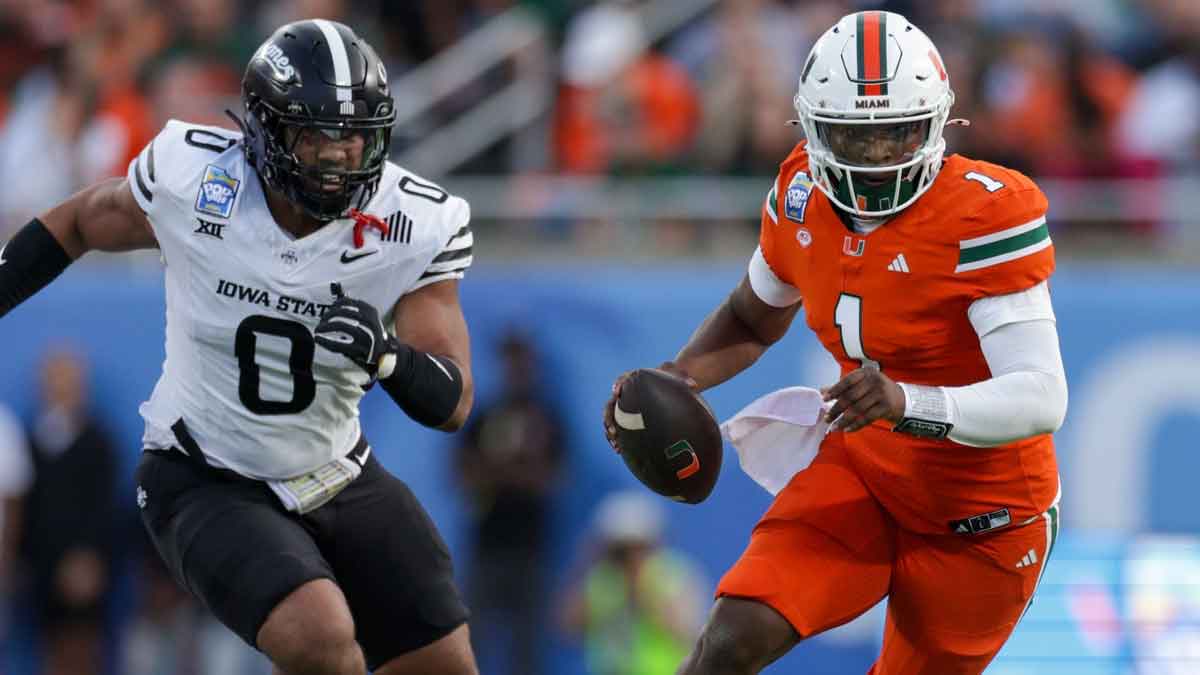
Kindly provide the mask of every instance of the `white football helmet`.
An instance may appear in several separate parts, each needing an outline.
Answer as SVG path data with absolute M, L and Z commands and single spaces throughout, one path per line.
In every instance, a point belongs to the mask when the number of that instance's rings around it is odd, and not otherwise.
M 943 133 L 954 98 L 940 54 L 930 39 L 900 14 L 868 10 L 843 17 L 816 42 L 803 68 L 794 104 L 808 142 L 809 167 L 815 184 L 839 207 L 857 216 L 874 218 L 895 214 L 913 203 L 934 183 L 945 149 Z

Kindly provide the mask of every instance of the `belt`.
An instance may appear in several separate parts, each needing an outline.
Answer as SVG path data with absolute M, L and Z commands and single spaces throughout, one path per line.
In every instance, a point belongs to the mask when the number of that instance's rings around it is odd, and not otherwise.
M 232 470 L 214 466 L 207 461 L 200 447 L 188 430 L 185 421 L 181 418 L 170 427 L 180 447 L 176 450 L 157 449 L 151 448 L 146 450 L 163 456 L 180 451 L 191 461 L 196 465 L 213 474 L 227 480 L 262 482 L 242 475 Z M 360 465 L 365 465 L 366 459 L 362 452 L 368 445 L 365 435 L 360 433 L 357 441 L 347 454 Z

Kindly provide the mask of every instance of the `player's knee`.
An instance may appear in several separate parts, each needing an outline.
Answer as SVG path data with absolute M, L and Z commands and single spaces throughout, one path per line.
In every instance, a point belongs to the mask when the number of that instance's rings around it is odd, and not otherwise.
M 785 619 L 769 607 L 756 602 L 731 598 L 722 598 L 717 604 L 701 635 L 691 662 L 693 666 L 688 672 L 696 675 L 727 674 L 749 675 L 758 672 L 785 652 L 798 641 L 799 637 Z
M 282 670 L 290 675 L 362 675 L 366 669 L 364 657 L 355 637 L 355 625 L 340 589 L 327 580 L 316 580 L 297 589 L 275 608 L 258 634 L 258 647 Z
M 349 640 L 343 638 L 331 639 L 333 636 L 313 636 L 313 641 L 296 643 L 292 648 L 274 656 L 273 660 L 278 667 L 289 675 L 362 675 L 367 669 L 361 649 L 351 636 Z

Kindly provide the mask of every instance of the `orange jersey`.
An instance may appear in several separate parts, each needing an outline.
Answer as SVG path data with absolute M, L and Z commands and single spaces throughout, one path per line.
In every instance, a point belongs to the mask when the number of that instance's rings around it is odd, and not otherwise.
M 867 235 L 856 234 L 844 224 L 828 198 L 810 181 L 803 142 L 785 160 L 764 208 L 760 244 L 764 258 L 777 277 L 800 291 L 806 322 L 846 374 L 871 360 L 896 382 L 960 387 L 992 377 L 967 310 L 979 298 L 1023 291 L 1047 279 L 1054 270 L 1054 255 L 1045 220 L 1047 202 L 1041 190 L 1026 176 L 1003 167 L 954 155 L 947 158 L 934 184 L 916 202 Z M 845 438 L 846 448 L 868 487 L 902 526 L 918 532 L 948 533 L 948 522 L 1008 508 L 1015 525 L 1047 511 L 1057 495 L 1058 479 L 1052 439 L 1048 434 L 993 448 L 976 448 L 892 432 L 890 423 L 879 421 Z

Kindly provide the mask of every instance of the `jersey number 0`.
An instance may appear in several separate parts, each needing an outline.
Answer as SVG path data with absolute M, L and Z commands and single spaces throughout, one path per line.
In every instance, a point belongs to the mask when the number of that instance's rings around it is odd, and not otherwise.
M 312 403 L 315 397 L 316 385 L 312 371 L 315 354 L 315 340 L 307 327 L 297 322 L 259 315 L 251 315 L 239 324 L 235 339 L 235 353 L 240 367 L 239 386 L 239 397 L 244 406 L 252 412 L 261 415 L 276 415 L 300 413 Z M 292 399 L 285 401 L 262 400 L 260 393 L 260 368 L 256 360 L 258 335 L 268 335 L 285 339 L 291 344 L 288 362 L 293 381 Z

